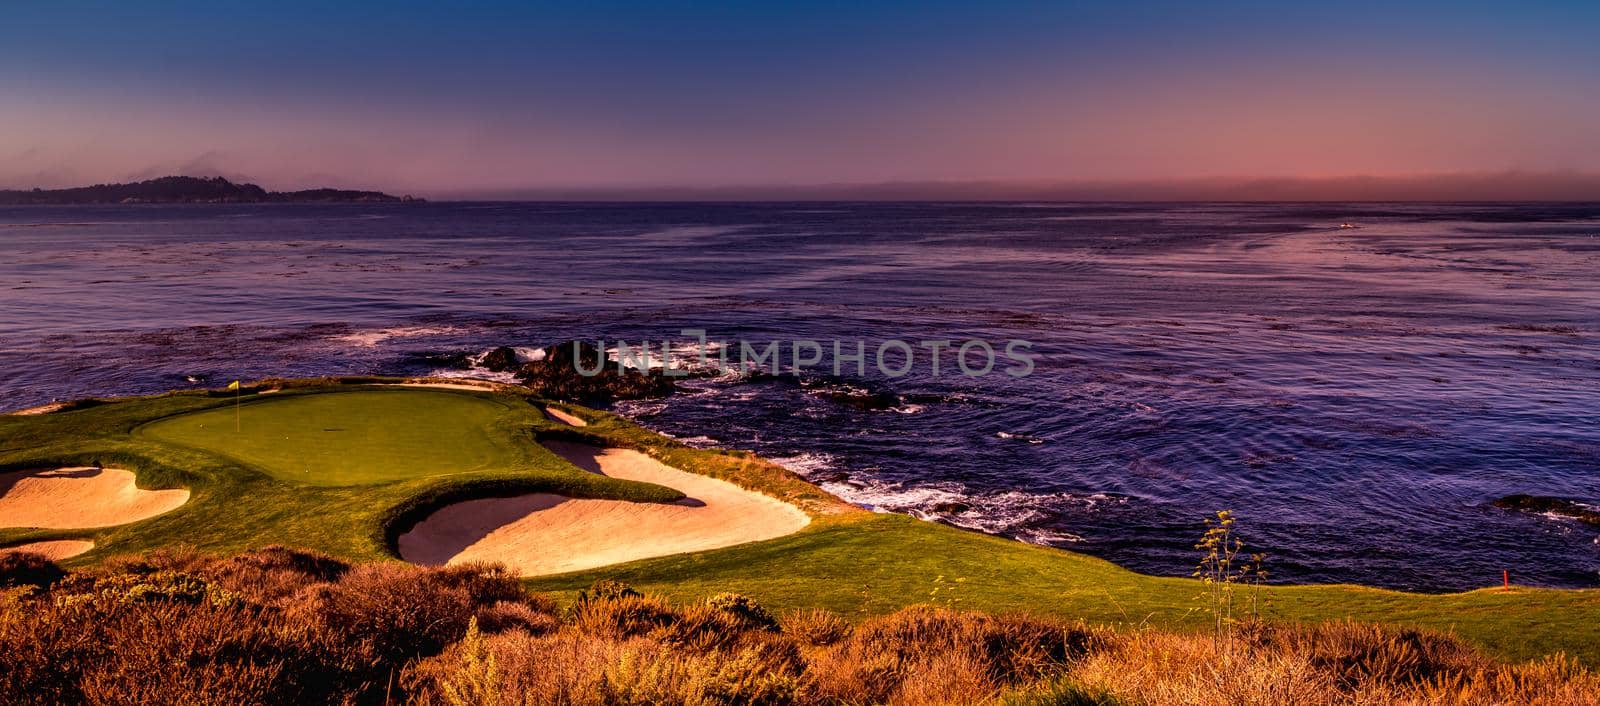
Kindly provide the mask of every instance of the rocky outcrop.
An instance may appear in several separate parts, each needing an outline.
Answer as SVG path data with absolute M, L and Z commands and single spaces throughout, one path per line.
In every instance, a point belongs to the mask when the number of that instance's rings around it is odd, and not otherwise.
M 886 390 L 880 389 L 860 381 L 851 381 L 830 376 L 804 379 L 801 384 L 809 393 L 839 405 L 862 411 L 883 411 L 897 408 L 901 403 L 899 396 Z
M 661 397 L 672 394 L 675 382 L 658 371 L 619 370 L 617 363 L 608 361 L 605 352 L 587 343 L 572 341 L 545 348 L 540 359 L 520 364 L 514 372 L 519 381 L 540 396 L 548 399 L 581 402 L 607 402 L 615 400 Z
M 1522 494 L 1513 494 L 1501 498 L 1491 503 L 1494 507 L 1531 513 L 1550 514 L 1577 520 L 1596 527 L 1600 527 L 1600 512 L 1589 506 L 1568 499 L 1546 496 L 1537 496 Z
M 493 372 L 511 372 L 517 370 L 520 364 L 518 357 L 514 349 L 507 346 L 500 346 L 488 352 L 480 362 L 480 366 Z

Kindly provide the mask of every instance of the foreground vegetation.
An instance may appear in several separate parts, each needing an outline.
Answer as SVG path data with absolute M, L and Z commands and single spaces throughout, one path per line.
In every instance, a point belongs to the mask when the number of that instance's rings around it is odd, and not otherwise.
M 0 416 L 0 470 L 99 464 L 137 471 L 141 488 L 190 487 L 192 500 L 180 509 L 142 522 L 96 530 L 0 529 L 0 546 L 45 539 L 86 538 L 97 542 L 94 551 L 66 562 L 70 567 L 97 567 L 115 556 L 186 545 L 224 555 L 275 544 L 303 547 L 348 561 L 393 560 L 392 533 L 437 504 L 466 497 L 537 491 L 641 501 L 672 501 L 680 495 L 671 489 L 596 476 L 572 467 L 536 442 L 554 436 L 641 450 L 676 467 L 725 479 L 795 503 L 814 517 L 810 528 L 777 540 L 523 581 L 565 607 L 596 579 L 619 578 L 649 593 L 687 604 L 726 590 L 748 595 L 776 612 L 826 609 L 857 625 L 917 604 L 991 613 L 1025 612 L 1046 620 L 1080 620 L 1137 634 L 1150 630 L 1201 632 L 1212 624 L 1197 580 L 1145 576 L 1081 554 L 1027 545 L 900 516 L 856 511 L 788 472 L 745 452 L 690 449 L 611 415 L 568 407 L 590 424 L 576 429 L 549 421 L 539 412 L 547 403 L 513 387 L 496 392 L 395 389 L 366 380 L 278 381 L 245 390 L 243 413 L 294 412 L 272 421 L 299 435 L 291 447 L 250 447 L 199 430 L 175 435 L 186 424 L 232 427 L 232 393 L 189 393 L 76 406 L 66 411 L 29 417 Z M 1432 596 L 1351 586 L 1269 586 L 1260 591 L 1266 619 L 1286 624 L 1349 620 L 1449 632 L 1499 658 L 1523 661 L 1563 653 L 1588 666 L 1600 665 L 1600 591 L 1512 588 Z M 411 464 L 388 453 L 382 434 L 402 436 L 421 424 L 453 424 L 464 412 L 488 418 L 482 437 L 456 433 L 434 444 L 473 443 L 463 454 L 483 454 L 472 466 Z M 388 420 L 352 436 L 350 420 Z M 302 462 L 342 476 L 307 478 Z
M 0 557 L 0 695 L 17 704 L 416 704 L 423 706 L 903 704 L 1059 705 L 1064 704 L 1362 704 L 1600 704 L 1600 677 L 1562 657 L 1521 664 L 1497 662 L 1457 639 L 1430 632 L 1343 623 L 1308 625 L 1251 623 L 1228 640 L 1151 630 L 1113 631 L 1081 622 L 917 606 L 855 624 L 825 610 L 772 613 L 748 597 L 724 593 L 677 604 L 610 582 L 598 583 L 565 608 L 488 566 L 427 569 L 396 563 L 351 565 L 324 554 L 271 547 L 227 559 L 184 550 L 159 552 L 69 573 L 28 554 Z

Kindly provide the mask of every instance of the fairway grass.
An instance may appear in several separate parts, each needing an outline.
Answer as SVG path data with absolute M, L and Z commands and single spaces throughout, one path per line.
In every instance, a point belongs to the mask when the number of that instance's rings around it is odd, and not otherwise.
M 504 405 L 488 399 L 449 392 L 408 389 L 346 392 L 335 394 L 258 397 L 236 410 L 231 406 L 162 419 L 138 428 L 138 433 L 159 441 L 196 448 L 238 460 L 280 479 L 301 483 L 332 486 L 360 485 L 510 467 L 522 461 L 512 442 L 495 433 L 497 420 L 508 413 Z
M 744 593 L 773 609 L 825 608 L 858 618 L 921 603 L 992 612 L 1028 612 L 1129 628 L 1201 629 L 1209 622 L 1197 580 L 1145 576 L 1089 556 L 973 533 L 907 517 L 857 511 L 786 471 L 745 452 L 691 449 L 611 415 L 578 409 L 587 426 L 576 428 L 543 417 L 536 401 L 510 391 L 400 390 L 333 382 L 283 381 L 283 393 L 245 396 L 240 427 L 254 423 L 286 438 L 276 446 L 264 431 L 256 442 L 232 437 L 232 396 L 189 393 L 116 401 L 35 416 L 0 416 L 0 470 L 97 465 L 134 470 L 142 488 L 190 488 L 191 502 L 169 513 L 136 523 L 93 531 L 0 529 L 0 547 L 34 541 L 91 540 L 95 548 L 63 564 L 86 565 L 113 555 L 184 545 L 227 555 L 273 543 L 309 548 L 353 560 L 393 559 L 393 532 L 435 508 L 466 498 L 545 492 L 577 497 L 670 503 L 682 496 L 666 487 L 600 476 L 577 469 L 536 442 L 543 437 L 638 450 L 675 468 L 720 478 L 795 504 L 812 515 L 812 525 L 790 536 L 725 549 L 664 557 L 527 581 L 531 587 L 565 596 L 599 578 L 618 578 L 647 591 L 687 600 L 727 591 Z M 1600 665 L 1600 591 L 1519 588 L 1432 595 L 1340 586 L 1272 586 L 1262 590 L 1268 618 L 1296 621 L 1347 619 L 1450 630 L 1504 657 L 1525 659 L 1563 651 L 1590 665 Z

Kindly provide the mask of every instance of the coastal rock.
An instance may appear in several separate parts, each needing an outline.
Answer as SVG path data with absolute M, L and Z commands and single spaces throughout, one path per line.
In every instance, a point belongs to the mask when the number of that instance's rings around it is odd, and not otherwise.
M 669 395 L 674 391 L 674 380 L 657 371 L 619 370 L 617 364 L 609 362 L 605 353 L 593 345 L 576 340 L 545 348 L 542 358 L 522 364 L 514 372 L 520 382 L 542 397 L 557 400 L 583 402 L 607 402 L 615 400 L 654 398 Z
M 518 368 L 520 364 L 515 350 L 507 346 L 500 346 L 487 353 L 481 361 L 481 366 L 493 372 L 505 372 L 512 371 Z
M 791 372 L 784 372 L 774 373 L 764 368 L 751 370 L 744 373 L 741 382 L 748 383 L 765 383 L 774 382 L 794 386 L 801 385 L 799 376 Z
M 946 501 L 934 504 L 929 508 L 931 512 L 950 515 L 963 513 L 972 510 L 971 506 L 967 503 L 956 501 Z
M 1536 496 L 1524 494 L 1514 494 L 1497 499 L 1492 503 L 1493 507 L 1531 513 L 1552 514 L 1577 520 L 1596 527 L 1600 527 L 1600 512 L 1587 505 L 1569 499 L 1547 496 Z
M 900 406 L 901 400 L 897 394 L 837 378 L 826 377 L 802 381 L 802 385 L 813 395 L 840 405 L 862 411 L 886 411 Z
M 406 355 L 406 362 L 422 365 L 432 368 L 438 368 L 456 370 L 467 370 L 473 367 L 471 358 L 468 354 L 460 352 L 414 352 Z

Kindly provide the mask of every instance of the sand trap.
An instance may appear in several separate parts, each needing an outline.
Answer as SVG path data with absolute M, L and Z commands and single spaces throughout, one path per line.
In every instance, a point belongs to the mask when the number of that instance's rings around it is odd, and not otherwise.
M 395 385 L 399 387 L 445 389 L 481 392 L 488 391 L 499 391 L 500 383 L 479 383 L 463 382 L 457 383 L 435 382 L 405 382 Z
M 58 561 L 85 553 L 94 547 L 94 542 L 86 540 L 50 540 L 23 544 L 0 548 L 0 556 L 18 553 L 30 553 L 40 555 L 52 561 Z
M 605 449 L 567 442 L 545 442 L 549 448 L 581 468 L 617 478 L 655 483 L 681 490 L 688 498 L 672 505 L 606 500 L 574 499 L 548 494 L 473 500 L 449 505 L 426 518 L 397 540 L 401 558 L 426 565 L 502 562 L 522 577 L 587 569 L 645 558 L 700 551 L 775 538 L 796 532 L 809 524 L 809 517 L 796 507 L 727 482 L 671 468 L 642 453 L 633 450 Z
M 170 511 L 184 504 L 190 497 L 189 490 L 143 490 L 136 487 L 134 473 L 125 470 L 82 467 L 37 471 L 23 471 L 0 474 L 0 527 L 71 529 L 107 527 L 130 523 Z
M 493 391 L 493 389 L 485 386 L 456 383 L 399 383 L 398 387 L 442 389 L 473 391 Z
M 11 412 L 9 414 L 15 416 L 28 416 L 46 414 L 61 410 L 65 408 L 67 403 L 59 403 L 50 403 Z
M 579 427 L 588 426 L 587 422 L 581 418 L 573 414 L 554 407 L 545 407 L 543 410 L 547 416 L 560 422 L 570 426 Z

